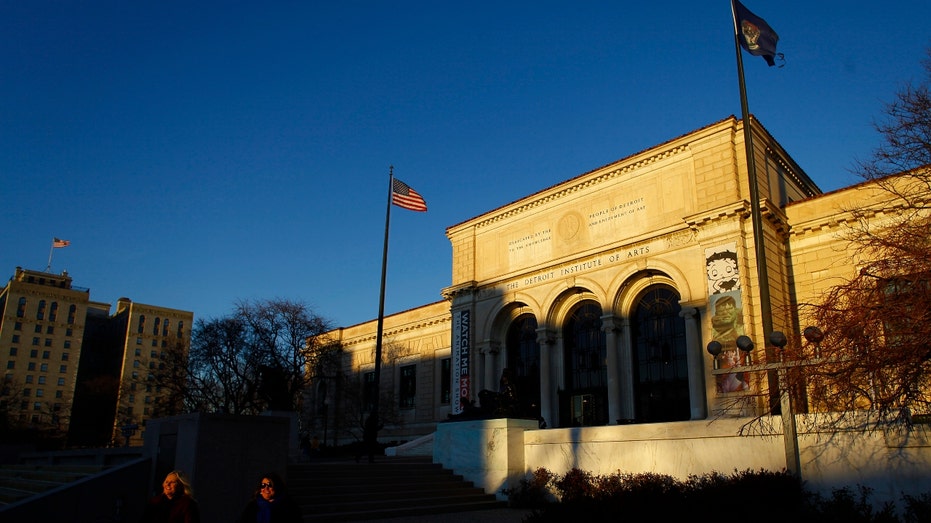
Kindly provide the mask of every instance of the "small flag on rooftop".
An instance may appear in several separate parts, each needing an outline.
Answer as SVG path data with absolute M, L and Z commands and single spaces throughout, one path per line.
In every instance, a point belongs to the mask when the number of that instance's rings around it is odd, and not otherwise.
M 61 248 L 69 246 L 71 242 L 69 240 L 65 240 L 57 238 L 53 238 L 53 247 L 56 248 Z

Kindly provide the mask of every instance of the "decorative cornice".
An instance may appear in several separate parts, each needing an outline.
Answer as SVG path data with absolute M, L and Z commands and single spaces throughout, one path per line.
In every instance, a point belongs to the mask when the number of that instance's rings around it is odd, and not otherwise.
M 747 218 L 751 215 L 750 202 L 744 200 L 740 200 L 731 204 L 688 216 L 684 218 L 685 223 L 693 230 L 698 230 L 712 223 L 737 218 Z
M 474 281 L 468 281 L 461 284 L 442 289 L 441 294 L 444 299 L 448 300 L 452 300 L 458 297 L 474 294 L 478 289 L 478 284 Z

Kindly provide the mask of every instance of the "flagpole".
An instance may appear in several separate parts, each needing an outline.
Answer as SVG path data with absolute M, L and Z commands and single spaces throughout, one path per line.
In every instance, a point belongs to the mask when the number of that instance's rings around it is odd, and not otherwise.
M 52 260 L 53 253 L 55 248 L 55 240 L 53 239 L 51 243 L 50 252 L 49 254 L 47 267 L 45 272 L 49 273 L 51 268 Z
M 369 447 L 369 461 L 373 461 L 373 455 L 379 425 L 380 383 L 382 352 L 382 340 L 384 320 L 384 309 L 389 233 L 390 218 L 392 202 L 393 172 L 393 166 L 389 166 L 389 178 L 383 253 L 380 287 L 379 306 L 378 310 L 375 353 L 374 387 L 374 396 L 372 402 L 372 411 L 365 421 L 364 432 L 364 438 Z
M 739 41 L 739 31 L 736 13 L 732 0 L 732 13 L 734 24 L 734 38 L 738 72 L 739 88 L 745 146 L 750 193 L 752 222 L 755 249 L 757 261 L 757 270 L 759 282 L 760 307 L 764 337 L 767 337 L 772 330 L 771 305 L 766 256 L 765 242 L 763 233 L 758 180 L 756 170 L 752 139 L 751 119 L 749 109 L 745 82 L 741 47 Z
M 757 272 L 759 283 L 760 312 L 764 340 L 768 340 L 773 328 L 771 302 L 765 243 L 760 202 L 759 187 L 753 151 L 751 121 L 746 90 L 742 57 L 742 51 L 739 39 L 740 30 L 734 0 L 731 0 L 735 47 L 737 62 L 740 98 L 751 203 L 751 216 L 757 265 Z M 781 416 L 783 423 L 786 464 L 787 471 L 796 476 L 801 477 L 801 469 L 795 418 L 791 403 L 790 391 L 779 391 L 782 402 Z M 781 382 L 778 386 L 788 386 Z

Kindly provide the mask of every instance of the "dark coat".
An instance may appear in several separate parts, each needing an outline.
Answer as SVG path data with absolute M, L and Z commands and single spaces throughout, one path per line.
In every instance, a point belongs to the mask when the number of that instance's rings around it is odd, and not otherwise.
M 163 493 L 156 496 L 149 501 L 147 505 L 142 519 L 142 523 L 200 523 L 200 518 L 199 507 L 196 501 L 189 496 L 185 495 L 178 496 L 173 499 L 168 499 Z
M 271 504 L 271 523 L 302 523 L 302 513 L 300 507 L 290 496 L 285 495 L 277 497 Z M 239 523 L 256 523 L 258 511 L 258 499 L 252 499 L 246 506 L 240 518 Z

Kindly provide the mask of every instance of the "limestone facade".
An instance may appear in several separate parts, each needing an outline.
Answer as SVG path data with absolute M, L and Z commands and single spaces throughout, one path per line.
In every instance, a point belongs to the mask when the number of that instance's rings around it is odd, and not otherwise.
M 721 368 L 771 359 L 764 349 L 760 289 L 742 121 L 730 117 L 446 228 L 452 251 L 452 281 L 443 291 L 444 301 L 385 317 L 384 342 L 402 349 L 398 364 L 382 380 L 382 393 L 400 394 L 400 366 L 416 366 L 416 398 L 401 409 L 404 423 L 384 428 L 388 438 L 406 439 L 431 432 L 436 423 L 481 405 L 481 391 L 516 390 L 516 417 L 536 418 L 551 428 L 706 419 L 715 415 L 756 415 L 775 385 L 765 373 L 746 375 L 720 372 Z M 883 194 L 864 184 L 825 195 L 762 125 L 753 120 L 753 147 L 762 213 L 762 227 L 773 328 L 793 333 L 806 323 L 793 305 L 811 300 L 855 270 L 841 235 L 849 204 L 872 199 L 883 208 Z M 346 368 L 357 374 L 373 367 L 376 326 L 375 320 L 329 333 L 346 349 Z M 752 352 L 739 351 L 734 340 L 743 333 L 757 342 Z M 724 350 L 715 358 L 705 349 L 710 341 L 718 341 Z M 753 397 L 734 413 L 732 398 Z

